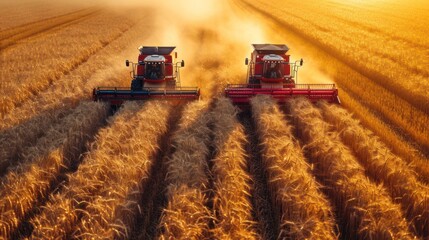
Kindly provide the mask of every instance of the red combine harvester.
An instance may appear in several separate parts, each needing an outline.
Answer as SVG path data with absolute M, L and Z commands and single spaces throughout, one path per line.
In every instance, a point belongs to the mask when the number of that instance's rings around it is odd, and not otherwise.
M 248 71 L 247 84 L 229 84 L 225 89 L 225 95 L 231 99 L 236 104 L 240 105 L 245 105 L 249 104 L 250 98 L 256 95 L 262 94 L 269 95 L 278 100 L 279 103 L 285 103 L 290 98 L 303 96 L 314 102 L 320 100 L 325 100 L 332 103 L 340 103 L 338 95 L 338 90 L 334 84 L 297 84 L 296 80 L 297 76 L 298 68 L 303 65 L 303 60 L 294 62 L 290 62 L 290 55 L 287 55 L 288 47 L 283 44 L 253 44 L 254 51 L 252 52 L 250 61 L 246 58 L 245 62 L 248 67 Z
M 122 105 L 123 101 L 132 100 L 163 99 L 193 100 L 199 98 L 200 92 L 197 87 L 181 87 L 180 80 L 180 76 L 179 69 L 184 66 L 184 61 L 178 62 L 173 62 L 173 51 L 176 47 L 153 47 L 143 46 L 139 48 L 140 53 L 137 64 L 126 60 L 126 65 L 128 68 L 131 64 L 132 70 L 131 74 L 132 76 L 131 87 L 99 87 L 93 90 L 93 97 L 95 101 L 108 101 L 114 106 Z M 177 59 L 177 53 L 174 51 L 174 58 Z

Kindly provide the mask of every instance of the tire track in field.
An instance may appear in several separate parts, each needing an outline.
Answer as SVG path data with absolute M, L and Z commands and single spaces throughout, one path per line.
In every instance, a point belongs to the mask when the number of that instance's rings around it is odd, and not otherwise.
M 3 50 L 16 44 L 21 40 L 44 33 L 45 33 L 73 24 L 75 24 L 95 15 L 100 12 L 99 8 L 92 7 L 87 9 L 81 10 L 63 15 L 46 19 L 31 23 L 5 30 L 0 32 L 0 50 Z

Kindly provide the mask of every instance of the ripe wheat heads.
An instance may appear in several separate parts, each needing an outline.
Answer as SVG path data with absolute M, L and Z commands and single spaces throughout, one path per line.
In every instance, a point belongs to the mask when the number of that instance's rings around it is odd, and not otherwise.
M 252 205 L 250 200 L 251 186 L 251 179 L 247 171 L 246 155 L 244 147 L 247 142 L 243 127 L 238 121 L 237 117 L 238 111 L 227 98 L 218 98 L 212 113 L 212 120 L 214 140 L 213 141 L 215 156 L 212 162 L 212 172 L 214 179 L 214 194 L 213 207 L 216 214 L 215 226 L 213 230 L 213 235 L 218 239 L 260 239 L 255 230 L 255 224 L 252 218 Z
M 263 150 L 262 155 L 262 161 L 268 176 L 268 183 L 273 203 L 278 213 L 277 217 L 280 224 L 280 233 L 279 238 L 296 239 L 336 239 L 334 229 L 335 221 L 330 204 L 327 199 L 319 189 L 318 185 L 310 173 L 310 167 L 306 162 L 299 145 L 293 137 L 290 125 L 286 123 L 284 115 L 276 105 L 276 101 L 269 97 L 269 96 L 256 96 L 251 100 L 252 114 Z
M 382 183 L 387 187 L 390 192 L 393 199 L 402 204 L 405 213 L 409 221 L 413 223 L 415 229 L 418 234 L 424 237 L 429 237 L 429 190 L 428 186 L 418 181 L 416 174 L 402 159 L 396 156 L 374 135 L 360 125 L 358 120 L 353 119 L 351 115 L 345 110 L 336 106 L 330 106 L 325 103 L 320 103 L 323 114 L 325 118 L 329 123 L 333 124 L 343 140 L 354 152 L 372 179 Z
M 377 185 L 369 181 L 365 175 L 365 171 L 352 154 L 335 133 L 329 132 L 330 125 L 323 121 L 321 114 L 307 99 L 294 99 L 289 102 L 289 107 L 293 121 L 297 128 L 299 137 L 307 144 L 306 147 L 309 159 L 315 166 L 315 172 L 319 177 L 322 184 L 326 185 L 326 190 L 335 205 L 338 216 L 342 221 L 340 225 L 345 238 L 372 239 L 412 239 L 412 235 L 408 230 L 408 224 L 404 219 L 399 205 L 393 203 L 385 188 Z
M 207 159 L 209 152 L 209 146 L 211 138 L 208 125 L 210 120 L 208 113 L 208 102 L 200 101 L 202 102 L 192 102 L 185 107 L 180 120 L 178 130 L 173 134 L 172 141 L 174 152 L 171 158 L 167 162 L 167 175 L 166 180 L 168 184 L 166 196 L 168 200 L 168 203 L 162 214 L 161 221 L 158 227 L 160 231 L 160 239 L 199 239 L 209 237 L 209 232 L 208 225 L 211 218 L 211 213 L 207 206 L 207 200 L 206 192 L 209 184 Z

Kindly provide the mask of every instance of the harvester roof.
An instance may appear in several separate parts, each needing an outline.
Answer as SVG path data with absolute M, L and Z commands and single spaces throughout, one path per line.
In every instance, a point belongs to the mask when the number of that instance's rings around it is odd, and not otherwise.
M 168 47 L 150 46 L 141 46 L 140 48 L 139 46 L 140 53 L 144 55 L 167 55 L 171 54 L 175 47 Z
M 266 53 L 279 54 L 284 54 L 290 49 L 284 44 L 252 44 L 252 45 L 257 52 L 262 54 Z

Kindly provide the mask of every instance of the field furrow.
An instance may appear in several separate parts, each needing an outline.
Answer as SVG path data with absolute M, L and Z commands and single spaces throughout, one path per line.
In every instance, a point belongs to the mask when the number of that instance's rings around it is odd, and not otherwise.
M 268 181 L 268 177 L 262 162 L 262 149 L 259 141 L 257 132 L 249 110 L 241 112 L 239 116 L 240 123 L 243 125 L 245 134 L 247 141 L 245 148 L 247 154 L 246 159 L 249 167 L 249 171 L 253 184 L 253 188 L 251 194 L 251 199 L 254 211 L 254 216 L 258 234 L 264 239 L 276 239 L 279 234 L 279 223 L 276 217 L 276 211 L 272 203 L 267 181 Z
M 119 112 L 109 120 L 109 125 L 98 132 L 95 142 L 77 172 L 69 175 L 69 181 L 62 192 L 50 195 L 50 200 L 43 209 L 42 213 L 31 221 L 34 227 L 32 238 L 62 238 L 73 235 L 92 236 L 91 231 L 96 231 L 106 237 L 113 236 L 126 238 L 126 234 L 132 226 L 139 207 L 138 203 L 141 196 L 141 185 L 147 177 L 147 173 L 152 163 L 152 159 L 158 150 L 157 139 L 165 133 L 168 113 L 171 106 L 157 102 L 142 104 L 131 102 L 124 105 Z M 88 219 L 92 211 L 101 217 Z M 155 140 L 149 144 L 141 140 L 152 139 Z M 146 121 L 152 124 L 146 125 Z
M 209 147 L 211 136 L 211 131 L 208 126 L 210 119 L 208 114 L 209 106 L 207 101 L 193 102 L 185 107 L 180 120 L 178 130 L 173 134 L 172 141 L 174 152 L 171 158 L 167 162 L 167 173 L 166 178 L 167 184 L 166 196 L 168 200 L 167 206 L 163 210 L 159 227 L 159 239 L 197 239 L 210 237 L 209 224 L 213 218 L 211 211 L 208 207 L 208 200 L 207 193 L 209 182 L 209 169 L 208 165 Z
M 215 225 L 212 230 L 213 236 L 217 239 L 261 239 L 255 230 L 255 225 L 252 214 L 252 205 L 250 199 L 250 195 L 252 191 L 251 178 L 247 170 L 246 153 L 244 148 L 247 140 L 244 131 L 243 126 L 239 123 L 237 118 L 238 112 L 229 99 L 223 98 L 218 98 L 212 113 L 214 156 L 212 163 L 211 170 L 214 180 L 214 185 L 213 210 L 216 214 Z
M 307 239 L 357 239 L 429 239 L 429 81 L 429 37 L 429 5 L 426 0 L 393 1 L 291 0 L 184 0 L 177 4 L 174 0 L 152 1 L 0 0 L 0 239 Z M 263 62 L 245 64 L 243 59 L 252 57 L 252 44 L 284 44 L 288 46 L 289 62 L 298 65 L 290 70 L 299 75 L 293 77 L 297 84 L 335 84 L 339 91 L 340 104 L 329 104 L 296 97 L 279 104 L 275 99 L 281 92 L 274 89 L 271 96 L 254 94 L 247 104 L 234 104 L 224 93 L 228 84 L 247 84 L 253 68 L 258 68 L 256 75 L 263 76 L 280 61 L 280 49 L 257 51 Z M 119 106 L 93 101 L 93 90 L 99 87 L 129 88 L 134 78 L 143 79 L 145 87 L 164 86 L 199 87 L 199 100 L 159 98 L 140 101 L 126 100 Z M 153 52 L 148 55 L 140 50 L 140 46 L 175 46 L 170 55 Z M 150 81 L 146 78 L 155 67 L 165 78 Z M 276 80 L 268 78 L 271 88 L 277 88 Z M 167 77 L 173 64 L 173 72 L 173 82 Z M 261 89 L 269 85 L 264 76 Z M 140 94 L 133 89 L 130 95 Z M 132 66 L 123 63 L 128 59 Z
M 330 203 L 320 190 L 318 184 L 311 175 L 310 168 L 303 155 L 299 146 L 292 135 L 291 126 L 286 123 L 284 114 L 278 108 L 275 101 L 267 96 L 256 96 L 251 102 L 253 119 L 255 123 L 263 150 L 262 155 L 263 166 L 268 176 L 268 184 L 271 196 L 272 204 L 276 209 L 276 213 L 280 228 L 278 239 L 336 239 L 336 234 L 334 229 L 335 221 Z
M 166 208 L 167 200 L 165 196 L 167 184 L 166 178 L 167 172 L 167 162 L 173 153 L 173 147 L 171 144 L 171 139 L 173 135 L 178 129 L 178 123 L 182 113 L 183 107 L 183 103 L 179 105 L 172 104 L 174 105 L 169 117 L 167 125 L 168 129 L 166 134 L 161 138 L 159 152 L 149 173 L 149 178 L 146 182 L 143 188 L 141 199 L 139 204 L 144 207 L 141 208 L 134 227 L 134 231 L 130 235 L 130 239 L 154 239 L 157 234 L 157 227 L 161 220 L 162 209 Z
M 91 140 L 99 127 L 103 124 L 107 113 L 107 107 L 103 104 L 90 102 L 81 104 L 69 115 L 57 124 L 51 127 L 44 137 L 40 138 L 34 146 L 25 150 L 23 154 L 23 163 L 13 168 L 2 179 L 2 184 L 0 190 L 0 231 L 3 238 L 17 237 L 19 225 L 30 216 L 34 210 L 45 202 L 49 193 L 57 188 L 61 182 L 61 176 L 67 172 L 75 169 L 79 164 L 81 159 L 81 155 L 86 149 L 87 142 Z
M 389 149 L 382 143 L 370 132 L 361 127 L 358 121 L 354 119 L 347 111 L 336 106 L 329 106 L 324 103 L 320 104 L 324 116 L 327 121 L 335 126 L 335 130 L 340 133 L 342 139 L 354 152 L 360 162 L 364 167 L 369 177 L 377 182 L 382 183 L 389 191 L 393 199 L 402 204 L 403 211 L 405 212 L 408 220 L 413 223 L 412 227 L 419 236 L 426 238 L 429 236 L 429 187 L 419 182 L 416 174 L 410 166 L 400 158 L 391 153 Z
M 409 232 L 407 223 L 404 219 L 401 209 L 399 205 L 394 204 L 387 191 L 384 187 L 373 183 L 366 177 L 364 168 L 360 165 L 347 147 L 342 143 L 337 134 L 329 131 L 330 127 L 327 123 L 323 121 L 321 113 L 309 102 L 305 99 L 296 99 L 289 102 L 288 107 L 290 111 L 293 122 L 296 126 L 299 138 L 306 144 L 306 153 L 311 163 L 315 165 L 314 171 L 316 176 L 322 184 L 326 186 L 325 190 L 335 206 L 341 232 L 343 238 L 350 239 L 386 239 L 390 238 L 399 239 L 412 239 L 413 235 Z
M 133 121 L 129 122 L 130 129 L 126 133 L 131 138 L 121 143 L 120 159 L 111 159 L 111 161 L 103 163 L 109 168 L 109 172 L 105 172 L 104 184 L 94 199 L 85 206 L 84 213 L 76 230 L 72 235 L 77 238 L 97 238 L 99 237 L 111 239 L 129 239 L 140 209 L 148 207 L 139 205 L 147 182 L 149 178 L 150 170 L 154 164 L 161 140 L 162 136 L 166 134 L 168 128 L 167 124 L 171 105 L 165 102 L 162 101 L 158 102 L 149 102 L 143 105 L 142 109 L 136 112 Z M 146 141 L 150 139 L 150 143 Z

